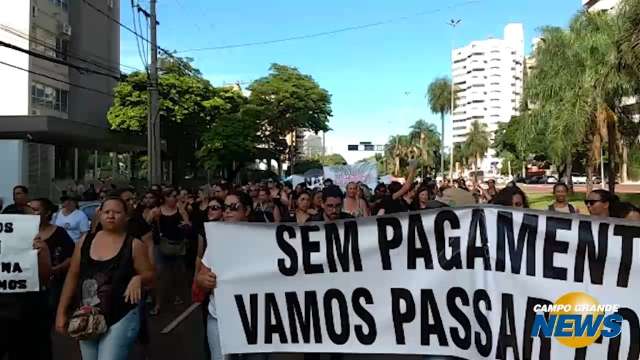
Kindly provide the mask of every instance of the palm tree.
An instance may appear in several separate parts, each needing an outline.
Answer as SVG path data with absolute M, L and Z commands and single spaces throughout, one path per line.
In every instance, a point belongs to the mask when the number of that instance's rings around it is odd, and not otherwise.
M 424 177 L 426 173 L 425 168 L 433 169 L 436 163 L 435 161 L 437 157 L 443 158 L 443 154 L 440 152 L 441 142 L 435 125 L 428 123 L 421 119 L 418 120 L 410 127 L 411 131 L 409 135 L 411 142 L 416 145 L 420 153 L 420 163 L 422 167 L 422 176 Z
M 385 146 L 385 157 L 393 160 L 393 167 L 392 173 L 395 175 L 401 175 L 401 165 L 409 159 L 412 146 L 410 139 L 407 135 L 395 135 L 390 138 L 388 142 Z
M 428 88 L 427 95 L 431 112 L 440 114 L 441 120 L 441 149 L 440 153 L 444 155 L 444 138 L 445 134 L 444 123 L 445 114 L 452 113 L 452 85 L 451 80 L 447 77 L 433 79 Z M 440 171 L 444 176 L 444 157 L 441 156 Z
M 477 182 L 478 161 L 486 154 L 490 146 L 490 135 L 487 129 L 487 125 L 476 120 L 472 124 L 464 145 L 465 152 L 472 162 L 474 173 L 474 180 Z
M 580 13 L 572 20 L 569 31 L 550 27 L 544 28 L 542 32 L 543 44 L 536 49 L 536 67 L 532 73 L 527 86 L 530 98 L 538 105 L 531 113 L 530 119 L 537 122 L 548 130 L 549 152 L 555 163 L 566 162 L 567 174 L 570 178 L 573 153 L 582 143 L 588 145 L 587 162 L 587 187 L 590 192 L 593 171 L 600 158 L 600 150 L 604 143 L 608 143 L 609 167 L 609 186 L 611 191 L 615 191 L 615 166 L 618 152 L 618 119 L 622 116 L 621 101 L 626 96 L 634 94 L 635 82 L 629 80 L 628 75 L 620 68 L 617 53 L 616 42 L 620 29 L 616 21 L 611 15 L 604 13 Z
M 618 48 L 619 59 L 618 59 L 620 67 L 628 70 L 638 79 L 640 79 L 640 0 L 623 0 L 619 6 L 618 15 L 620 30 L 616 43 Z

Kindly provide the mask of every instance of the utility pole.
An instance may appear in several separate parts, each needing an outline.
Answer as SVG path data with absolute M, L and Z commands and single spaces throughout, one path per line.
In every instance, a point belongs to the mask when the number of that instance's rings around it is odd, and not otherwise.
M 150 93 L 150 128 L 149 137 L 150 183 L 160 184 L 162 180 L 162 174 L 161 170 L 162 166 L 161 154 L 160 137 L 159 97 L 158 90 L 158 65 L 157 30 L 157 21 L 156 8 L 157 0 L 150 0 L 150 40 L 151 44 L 150 71 L 150 85 L 149 89 Z
M 159 23 L 157 20 L 156 8 L 157 0 L 150 0 L 150 10 L 148 12 L 138 5 L 136 5 L 137 10 L 145 15 L 149 19 L 150 35 L 150 63 L 148 71 L 149 75 L 149 82 L 148 86 L 149 96 L 149 108 L 147 126 L 147 144 L 148 166 L 148 178 L 150 185 L 155 184 L 160 184 L 162 180 L 161 140 L 160 131 L 159 101 L 158 84 L 158 65 L 157 26 Z
M 448 25 L 452 27 L 451 44 L 451 67 L 452 71 L 451 76 L 451 94 L 450 99 L 451 103 L 450 108 L 450 121 L 453 122 L 453 116 L 455 105 L 455 95 L 454 76 L 453 72 L 454 62 L 454 42 L 455 30 L 457 26 L 461 23 L 462 19 L 451 19 Z M 454 156 L 453 158 L 454 146 L 453 137 L 452 142 L 450 150 L 450 165 L 449 178 L 453 180 Z M 444 123 L 443 125 L 443 136 L 442 145 L 443 149 L 441 159 L 441 166 L 444 179 Z

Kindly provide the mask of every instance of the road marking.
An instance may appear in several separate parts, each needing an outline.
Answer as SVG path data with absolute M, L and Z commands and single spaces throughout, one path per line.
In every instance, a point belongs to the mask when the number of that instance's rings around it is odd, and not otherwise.
M 176 318 L 161 331 L 161 334 L 166 334 L 170 332 L 175 328 L 185 319 L 199 306 L 200 306 L 200 303 L 194 303 Z

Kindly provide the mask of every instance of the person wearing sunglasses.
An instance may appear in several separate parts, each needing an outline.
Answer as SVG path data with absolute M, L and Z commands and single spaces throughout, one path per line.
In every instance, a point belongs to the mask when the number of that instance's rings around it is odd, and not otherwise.
M 223 360 L 221 348 L 217 316 L 215 304 L 215 289 L 217 282 L 215 273 L 211 270 L 214 265 L 207 262 L 210 257 L 207 252 L 212 248 L 206 248 L 200 262 L 196 280 L 198 286 L 211 292 L 209 299 L 206 330 L 210 352 L 211 354 L 209 358 L 212 360 Z M 232 223 L 243 222 L 248 222 L 251 214 L 252 206 L 252 202 L 250 196 L 245 193 L 237 192 L 232 192 L 227 195 L 222 205 L 223 213 L 223 221 Z
M 616 197 L 608 191 L 603 189 L 597 189 L 590 192 L 584 202 L 590 214 L 590 215 L 600 217 L 610 217 L 610 210 L 612 203 L 616 202 Z

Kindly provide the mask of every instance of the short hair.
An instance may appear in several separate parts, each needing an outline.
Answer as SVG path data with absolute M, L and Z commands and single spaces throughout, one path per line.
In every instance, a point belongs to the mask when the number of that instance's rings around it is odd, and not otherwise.
M 31 201 L 34 202 L 38 202 L 41 204 L 42 210 L 49 213 L 49 215 L 47 218 L 49 221 L 53 216 L 53 214 L 57 212 L 58 208 L 50 199 L 46 198 L 38 198 Z
M 567 185 L 563 182 L 559 182 L 555 184 L 554 183 L 553 189 L 553 193 L 555 193 L 558 187 L 564 187 L 566 191 L 569 191 L 569 189 Z
M 19 189 L 23 191 L 25 194 L 29 194 L 29 192 L 28 188 L 24 185 L 17 185 L 13 187 L 13 192 L 15 195 L 15 191 Z
M 133 194 L 135 194 L 134 190 L 130 188 L 123 188 L 115 190 L 112 194 L 112 196 L 116 197 L 120 197 L 123 194 L 127 192 L 129 192 Z
M 522 189 L 517 186 L 510 186 L 502 189 L 498 193 L 494 199 L 493 204 L 498 205 L 507 206 L 512 207 L 512 199 L 514 195 L 520 195 L 523 199 L 523 208 L 529 208 L 528 198 Z
M 592 191 L 592 193 L 595 193 L 599 195 L 600 199 L 600 201 L 605 202 L 612 204 L 619 202 L 619 198 L 615 195 L 610 192 L 610 191 L 602 189 L 597 189 Z
M 115 201 L 120 203 L 123 207 L 125 213 L 128 213 L 128 206 L 126 202 L 119 197 L 114 196 L 110 196 L 104 200 L 101 204 L 100 206 L 100 210 L 102 210 L 105 204 L 110 201 Z
M 253 201 L 252 199 L 247 193 L 239 191 L 233 191 L 229 193 L 225 196 L 236 196 L 239 200 L 242 205 L 247 209 L 251 210 L 253 207 Z
M 323 201 L 326 201 L 328 197 L 344 199 L 344 195 L 342 191 L 339 187 L 334 185 L 330 185 L 325 188 L 322 193 L 323 194 L 322 199 L 323 197 Z
M 389 193 L 393 194 L 400 191 L 402 189 L 402 185 L 400 182 L 394 181 L 389 184 L 388 189 Z

